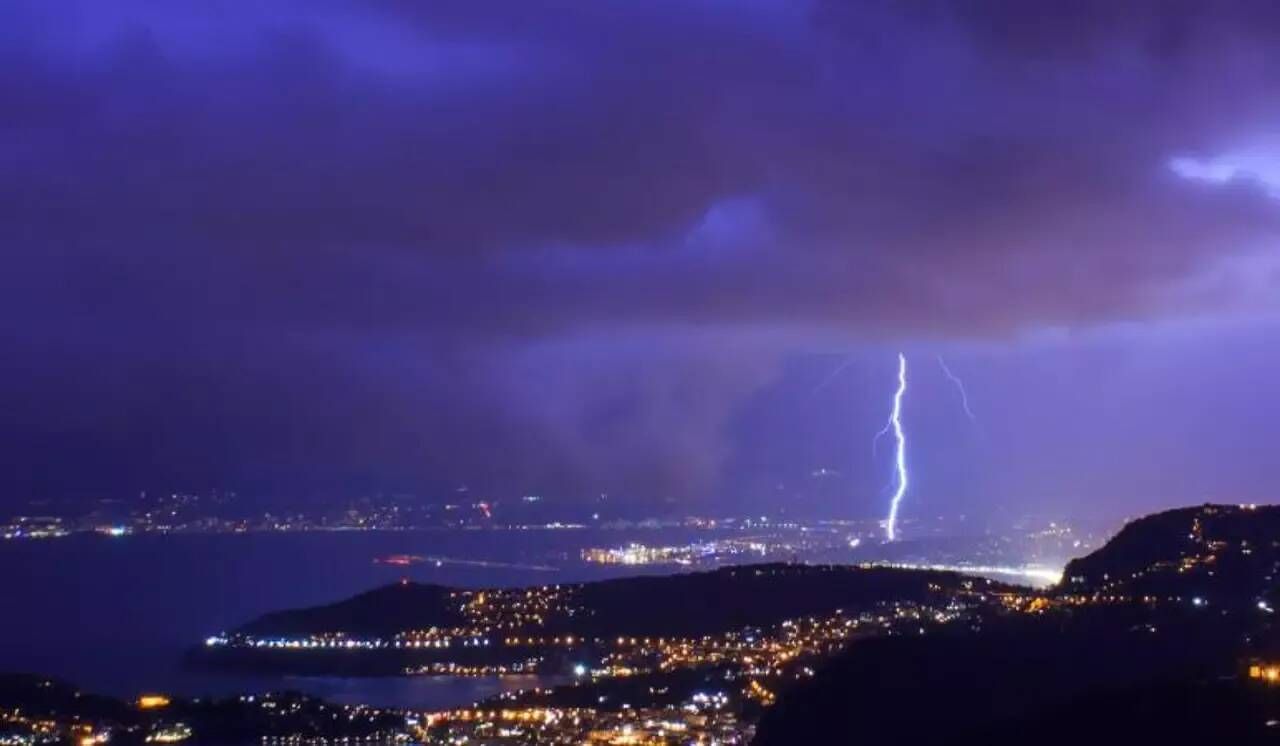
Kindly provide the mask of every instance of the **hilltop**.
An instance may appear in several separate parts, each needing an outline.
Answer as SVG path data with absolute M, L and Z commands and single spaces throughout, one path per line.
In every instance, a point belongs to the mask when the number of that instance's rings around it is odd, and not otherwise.
M 1246 675 L 1250 660 L 1275 661 L 1277 635 L 1271 610 L 1280 558 L 1280 508 L 1207 505 L 1161 512 L 1131 522 L 1099 550 L 1069 563 L 1060 586 L 1027 599 L 1018 613 L 987 618 L 980 627 L 948 628 L 928 637 L 873 639 L 837 656 L 816 677 L 789 690 L 761 720 L 755 744 L 830 743 L 885 739 L 912 744 L 1021 742 L 1032 732 L 1039 743 L 1078 743 L 1105 735 L 1104 742 L 1275 742 L 1280 700 L 1270 688 Z
M 975 586 L 994 591 L 1015 588 L 992 580 L 973 578 L 952 572 L 832 565 L 764 564 L 720 568 L 711 571 L 660 576 L 642 576 L 585 583 L 513 588 L 470 589 L 409 582 L 398 582 L 328 605 L 269 613 L 236 629 L 232 633 L 257 637 L 332 636 L 366 638 L 476 622 L 482 614 L 503 629 L 537 627 L 539 634 L 618 635 L 701 635 L 742 627 L 775 624 L 794 617 L 825 613 L 838 609 L 856 609 L 892 601 L 923 602 L 945 591 Z
M 690 640 L 776 628 L 787 621 L 842 615 L 852 617 L 878 610 L 989 604 L 1016 587 L 954 573 L 831 565 L 761 564 L 666 576 L 645 576 L 586 583 L 514 588 L 468 589 L 400 582 L 328 605 L 272 613 L 214 637 L 194 657 L 205 665 L 315 673 L 386 674 L 451 665 L 447 670 L 494 673 L 528 671 L 534 658 L 537 670 L 560 670 L 572 652 L 580 659 L 599 659 L 604 647 L 616 647 L 620 640 Z
M 1068 563 L 1064 571 L 1060 592 L 1074 594 L 1112 594 L 1129 598 L 1200 599 L 1201 603 L 1237 606 L 1267 603 L 1275 588 L 1280 566 L 1280 506 L 1247 506 L 1206 505 L 1159 512 L 1130 522 L 1111 540 L 1091 554 Z

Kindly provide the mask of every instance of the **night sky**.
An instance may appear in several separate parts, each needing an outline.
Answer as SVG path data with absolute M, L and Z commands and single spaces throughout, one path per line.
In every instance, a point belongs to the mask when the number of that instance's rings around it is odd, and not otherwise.
M 444 495 L 461 483 L 494 498 L 531 494 L 686 511 L 782 510 L 850 517 L 883 515 L 889 462 L 870 447 L 887 414 L 900 350 L 911 366 L 905 409 L 913 482 L 902 515 L 1120 514 L 1194 502 L 1271 502 L 1280 473 L 1280 5 L 1182 0 L 1039 2 L 555 1 L 60 2 L 9 0 L 0 13 L 0 509 L 38 498 L 216 487 L 299 498 L 385 489 Z M 977 422 L 969 422 L 936 356 L 965 381 Z

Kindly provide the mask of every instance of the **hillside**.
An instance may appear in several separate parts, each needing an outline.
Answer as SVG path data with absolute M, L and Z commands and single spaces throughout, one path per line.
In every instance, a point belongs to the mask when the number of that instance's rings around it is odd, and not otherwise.
M 1036 743 L 1274 743 L 1274 730 L 1265 725 L 1280 712 L 1280 700 L 1236 676 L 1233 633 L 1192 622 L 1170 622 L 1156 635 L 1142 628 L 1143 618 L 1123 610 L 1107 609 L 1089 619 L 1012 619 L 977 632 L 962 630 L 916 638 L 885 638 L 859 643 L 819 672 L 815 678 L 796 686 L 762 716 L 753 745 L 892 743 L 902 744 L 1024 744 L 1033 733 Z
M 536 628 L 540 634 L 617 635 L 699 635 L 743 627 L 775 624 L 786 619 L 840 609 L 856 609 L 891 601 L 919 602 L 974 582 L 991 591 L 1010 587 L 994 581 L 970 578 L 956 573 L 839 566 L 772 564 L 722 568 L 706 572 L 658 576 L 644 576 L 588 583 L 511 589 L 467 589 L 403 582 L 385 586 L 333 604 L 271 613 L 239 627 L 234 633 L 258 637 L 342 634 L 347 637 L 387 636 L 426 628 L 482 623 L 510 630 Z
M 110 744 L 124 746 L 180 742 L 219 745 L 275 743 L 394 743 L 394 735 L 403 731 L 404 717 L 398 713 L 364 707 L 332 704 L 310 696 L 290 692 L 241 697 L 185 699 L 153 696 L 150 704 L 83 692 L 66 682 L 28 674 L 0 673 L 0 744 Z
M 1274 743 L 1280 699 L 1272 689 L 1243 675 L 1250 660 L 1277 661 L 1278 646 L 1272 606 L 1280 557 L 1280 508 L 1208 505 L 1162 512 L 1131 522 L 1102 548 L 1067 565 L 1063 584 L 1022 607 L 1023 613 L 989 618 L 981 627 L 950 628 L 926 637 L 869 640 L 834 658 L 816 677 L 786 692 L 759 724 L 756 745 L 890 740 L 910 744 L 1023 742 L 1029 732 L 1041 743 L 1079 743 L 1105 733 L 1115 741 L 1178 743 L 1195 742 Z
M 205 665 L 310 673 L 389 674 L 426 670 L 495 673 L 561 669 L 572 653 L 579 660 L 601 660 L 607 647 L 617 648 L 623 640 L 657 645 L 775 628 L 789 621 L 877 614 L 888 621 L 908 613 L 924 618 L 955 615 L 959 610 L 999 603 L 998 597 L 1014 587 L 948 572 L 789 564 L 768 564 L 722 568 L 706 572 L 511 589 L 465 589 L 401 582 L 325 606 L 275 612 L 211 638 L 192 658 Z
M 378 588 L 332 604 L 270 613 L 240 627 L 237 632 L 258 637 L 342 634 L 359 637 L 392 635 L 399 631 L 423 627 L 456 625 L 465 621 L 449 595 L 456 590 L 437 585 L 410 583 L 397 583 Z
M 1167 511 L 1147 516 L 1127 524 L 1114 538 L 1093 553 L 1070 562 L 1065 569 L 1061 589 L 1063 593 L 1120 595 L 1129 598 L 1154 597 L 1232 606 L 1256 606 L 1259 601 L 1266 602 L 1274 592 L 1280 568 L 1280 506 L 1253 507 L 1206 505 Z

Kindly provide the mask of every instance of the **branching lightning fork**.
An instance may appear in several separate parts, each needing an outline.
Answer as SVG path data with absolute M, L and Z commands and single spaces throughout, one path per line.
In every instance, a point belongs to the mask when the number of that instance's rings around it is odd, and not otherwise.
M 946 376 L 955 386 L 959 392 L 963 409 L 966 415 L 972 422 L 976 422 L 976 418 L 969 405 L 966 389 L 962 380 L 951 371 L 942 357 L 938 355 L 937 360 L 943 372 Z

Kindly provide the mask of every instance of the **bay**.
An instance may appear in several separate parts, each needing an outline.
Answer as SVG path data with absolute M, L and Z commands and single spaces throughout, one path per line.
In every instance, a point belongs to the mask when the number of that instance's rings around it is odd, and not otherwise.
M 670 572 L 671 568 L 629 568 L 588 564 L 579 559 L 582 547 L 611 546 L 637 539 L 670 543 L 709 538 L 708 532 L 677 529 L 623 531 L 602 529 L 444 530 L 138 535 L 119 537 L 80 535 L 48 540 L 0 542 L 0 593 L 4 599 L 0 620 L 0 670 L 33 672 L 66 680 L 90 692 L 130 698 L 146 691 L 185 696 L 245 694 L 293 689 L 348 703 L 433 709 L 459 706 L 504 690 L 555 683 L 539 677 L 470 678 L 424 677 L 358 679 L 227 675 L 189 670 L 181 664 L 184 652 L 210 634 L 230 629 L 268 611 L 332 602 L 401 579 L 471 587 L 511 586 L 582 581 L 633 574 Z M 375 558 L 397 554 L 426 556 L 443 560 L 400 566 L 375 562 Z

